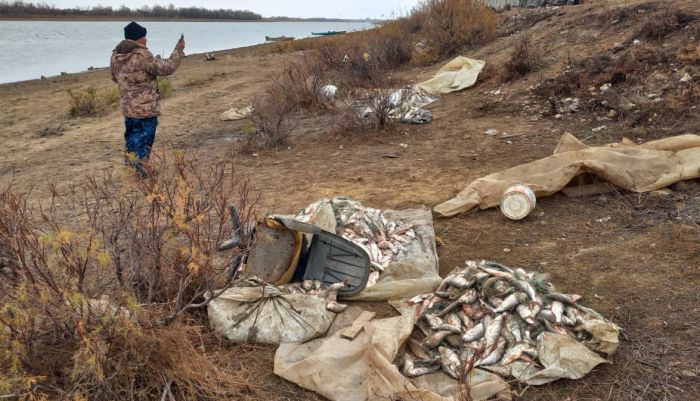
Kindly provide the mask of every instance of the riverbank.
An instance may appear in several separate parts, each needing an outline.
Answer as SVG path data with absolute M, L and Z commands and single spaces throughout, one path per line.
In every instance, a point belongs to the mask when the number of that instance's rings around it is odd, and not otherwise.
M 318 199 L 344 193 L 372 207 L 399 209 L 432 206 L 448 199 L 474 179 L 552 154 L 562 133 L 569 132 L 588 144 L 614 143 L 625 137 L 641 142 L 684 133 L 699 133 L 696 94 L 700 77 L 690 32 L 698 28 L 697 19 L 658 38 L 644 30 L 671 14 L 664 7 L 700 16 L 700 6 L 692 0 L 672 0 L 655 9 L 654 2 L 614 0 L 603 4 L 529 10 L 509 10 L 500 15 L 499 36 L 487 44 L 463 50 L 462 54 L 487 61 L 476 87 L 443 96 L 429 107 L 435 119 L 426 125 L 398 125 L 384 132 L 357 135 L 337 134 L 335 110 L 306 111 L 295 116 L 291 148 L 242 154 L 239 147 L 255 129 L 249 121 L 220 121 L 221 112 L 250 105 L 296 55 L 275 53 L 273 44 L 213 52 L 217 60 L 207 62 L 202 54 L 188 55 L 171 79 L 174 95 L 164 100 L 155 148 L 188 152 L 204 167 L 218 160 L 233 161 L 236 172 L 250 177 L 253 188 L 261 193 L 259 212 L 292 213 Z M 450 219 L 435 219 L 435 230 L 440 239 L 440 269 L 443 276 L 466 259 L 488 259 L 548 274 L 561 292 L 582 294 L 588 305 L 625 329 L 625 339 L 609 364 L 602 365 L 581 380 L 560 380 L 540 387 L 517 388 L 517 400 L 610 399 L 694 399 L 698 385 L 697 302 L 700 274 L 696 266 L 700 256 L 700 183 L 693 181 L 674 185 L 668 192 L 649 194 L 619 192 L 570 198 L 560 194 L 538 199 L 536 212 L 521 222 L 506 220 L 496 208 L 476 211 Z M 106 68 L 95 71 L 0 85 L 0 137 L 5 149 L 0 155 L 0 187 L 11 185 L 18 191 L 31 191 L 31 201 L 46 202 L 51 197 L 50 182 L 64 195 L 87 174 L 111 173 L 120 178 L 123 172 L 123 117 L 117 108 L 108 108 L 101 116 L 69 118 L 67 90 L 81 90 L 93 85 L 101 95 L 115 87 Z M 241 399 L 318 400 L 322 398 L 288 383 L 273 374 L 274 347 L 216 342 L 213 360 L 228 360 L 231 371 L 245 367 L 250 386 Z M 513 50 L 527 39 L 533 62 L 530 70 L 507 80 L 500 78 L 513 58 Z M 420 82 L 433 76 L 447 59 L 428 66 L 402 66 L 396 73 L 408 83 Z M 635 91 L 644 94 L 633 98 L 645 115 L 629 112 L 613 102 Z M 599 88 L 624 71 L 625 82 L 618 81 L 604 92 Z M 682 100 L 672 95 L 684 85 L 691 89 Z M 655 92 L 663 100 L 653 101 L 646 96 L 656 88 L 667 88 Z M 360 304 L 367 309 L 387 310 L 374 305 Z M 499 135 L 483 135 L 493 128 Z

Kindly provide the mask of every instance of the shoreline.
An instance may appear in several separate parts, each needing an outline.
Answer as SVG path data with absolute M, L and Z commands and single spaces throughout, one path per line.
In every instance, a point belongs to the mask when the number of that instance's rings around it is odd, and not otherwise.
M 155 22 L 214 22 L 237 23 L 278 23 L 283 22 L 306 23 L 322 23 L 326 22 L 333 23 L 377 23 L 381 20 L 347 19 L 329 19 L 325 20 L 321 19 L 273 19 L 247 20 L 191 18 L 153 17 L 128 17 L 106 16 L 53 16 L 49 15 L 13 16 L 0 15 L 0 22 L 7 21 L 42 21 L 91 22 L 96 21 L 100 22 L 121 21 L 134 21 L 132 20 Z

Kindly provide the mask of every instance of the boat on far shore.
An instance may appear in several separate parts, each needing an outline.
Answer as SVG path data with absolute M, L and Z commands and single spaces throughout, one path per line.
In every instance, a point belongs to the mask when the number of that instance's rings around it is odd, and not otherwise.
M 319 36 L 328 36 L 344 34 L 348 31 L 327 31 L 325 32 L 312 32 L 312 35 Z
M 293 37 L 283 36 L 275 37 L 265 36 L 266 41 L 274 42 L 279 41 L 290 41 L 296 39 Z

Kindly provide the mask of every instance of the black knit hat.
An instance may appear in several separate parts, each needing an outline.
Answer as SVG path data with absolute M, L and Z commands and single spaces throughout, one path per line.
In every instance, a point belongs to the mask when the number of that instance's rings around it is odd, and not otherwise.
M 146 28 L 140 25 L 135 22 L 130 22 L 124 29 L 124 33 L 125 39 L 136 40 L 140 39 L 146 36 L 147 32 Z

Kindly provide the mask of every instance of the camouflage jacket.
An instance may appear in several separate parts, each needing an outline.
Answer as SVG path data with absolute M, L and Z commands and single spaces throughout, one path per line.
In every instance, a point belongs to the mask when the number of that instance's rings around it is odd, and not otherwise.
M 158 59 L 145 47 L 131 40 L 123 40 L 114 50 L 111 57 L 110 66 L 113 81 L 118 84 L 122 110 L 125 117 L 138 118 L 146 118 L 159 115 L 160 111 L 159 101 L 160 97 L 157 81 L 157 76 L 164 76 L 173 74 L 178 67 L 184 55 L 183 50 L 174 50 L 169 59 Z

